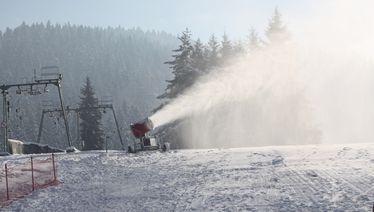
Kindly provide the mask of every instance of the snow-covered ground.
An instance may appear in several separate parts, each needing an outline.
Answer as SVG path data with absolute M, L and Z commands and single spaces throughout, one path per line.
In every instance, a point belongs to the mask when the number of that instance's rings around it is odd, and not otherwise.
M 137 154 L 128 154 L 117 152 L 86 152 L 57 155 L 59 178 L 64 184 L 37 191 L 22 199 L 15 201 L 9 206 L 0 210 L 5 211 L 192 211 L 294 211 L 370 211 L 374 202 L 374 144 L 346 144 L 344 145 L 317 145 L 203 150 L 179 150 L 166 153 L 154 152 L 144 152 Z M 0 157 L 0 164 L 10 159 L 25 156 Z

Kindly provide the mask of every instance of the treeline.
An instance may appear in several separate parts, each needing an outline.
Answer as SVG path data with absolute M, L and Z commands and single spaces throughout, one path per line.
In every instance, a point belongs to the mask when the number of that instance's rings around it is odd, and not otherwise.
M 305 118 L 309 112 L 303 91 L 301 90 L 288 91 L 280 98 L 273 96 L 270 90 L 265 96 L 258 95 L 253 98 L 238 104 L 231 104 L 225 101 L 211 109 L 206 113 L 183 118 L 158 129 L 158 133 L 161 138 L 172 143 L 172 148 L 203 148 L 272 145 L 298 143 L 318 142 L 320 132 L 316 130 L 311 122 Z M 191 37 L 191 32 L 187 29 L 178 37 L 180 44 L 178 48 L 173 51 L 173 59 L 165 62 L 172 69 L 173 78 L 169 79 L 165 91 L 157 97 L 164 102 L 155 109 L 155 113 L 194 85 L 200 77 L 204 76 L 226 66 L 237 58 L 243 55 L 250 57 L 260 51 L 281 45 L 291 41 L 290 34 L 282 20 L 279 12 L 276 8 L 264 33 L 264 37 L 260 37 L 256 30 L 252 28 L 249 33 L 248 38 L 244 41 L 231 41 L 226 33 L 223 34 L 222 39 L 218 40 L 215 35 L 211 36 L 207 43 L 203 43 L 198 39 L 194 41 Z M 251 79 L 244 79 L 250 83 Z M 247 70 L 251 72 L 260 70 Z
M 177 38 L 170 34 L 164 32 L 150 31 L 144 31 L 139 28 L 127 29 L 121 27 L 113 28 L 90 27 L 70 24 L 52 24 L 49 22 L 28 24 L 24 23 L 13 29 L 8 28 L 0 34 L 0 84 L 25 82 L 30 81 L 34 74 L 33 69 L 39 70 L 42 66 L 57 65 L 63 75 L 63 94 L 66 105 L 78 106 L 80 88 L 85 79 L 89 76 L 100 100 L 102 96 L 111 96 L 118 116 L 121 128 L 128 140 L 132 138 L 128 131 L 128 124 L 147 116 L 150 111 L 160 103 L 156 98 L 163 90 L 166 84 L 164 80 L 171 77 L 170 72 L 162 62 L 170 59 L 170 52 L 177 44 Z M 27 141 L 36 141 L 37 134 L 42 110 L 47 104 L 57 107 L 59 102 L 53 86 L 48 88 L 50 94 L 37 96 L 22 96 L 11 93 L 11 138 Z M 66 140 L 61 117 L 51 114 L 46 121 L 43 133 L 42 142 L 58 147 L 65 148 Z M 103 126 L 110 135 L 110 142 L 119 143 L 114 128 L 112 117 L 108 115 L 103 115 Z M 77 138 L 75 127 L 74 115 L 69 113 L 69 117 L 73 139 Z M 117 143 L 110 147 L 118 147 Z
M 240 54 L 253 52 L 265 46 L 284 42 L 289 39 L 289 34 L 285 26 L 281 20 L 281 16 L 276 8 L 265 32 L 266 38 L 260 38 L 255 29 L 251 29 L 247 40 L 243 42 L 239 41 L 235 42 L 231 41 L 226 33 L 223 34 L 221 41 L 213 34 L 205 45 L 199 38 L 195 42 L 191 37 L 192 33 L 188 28 L 178 37 L 180 44 L 178 48 L 173 50 L 173 60 L 165 62 L 165 64 L 169 65 L 174 77 L 173 79 L 167 81 L 168 84 L 164 93 L 157 97 L 163 99 L 167 102 L 182 93 L 188 88 L 195 83 L 199 77 L 208 73 L 215 69 L 222 67 Z

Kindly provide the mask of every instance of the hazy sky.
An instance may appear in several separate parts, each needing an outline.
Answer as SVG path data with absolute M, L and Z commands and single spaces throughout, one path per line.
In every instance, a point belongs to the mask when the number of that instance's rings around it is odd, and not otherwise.
M 195 0 L 106 0 L 5 0 L 0 0 L 0 30 L 4 30 L 7 26 L 12 28 L 25 21 L 26 23 L 39 22 L 45 22 L 49 20 L 53 23 L 64 23 L 69 22 L 73 24 L 81 24 L 93 26 L 116 26 L 120 25 L 126 28 L 139 27 L 143 29 L 150 29 L 161 30 L 175 34 L 179 33 L 187 27 L 191 29 L 195 38 L 199 37 L 206 40 L 212 32 L 220 36 L 226 31 L 232 39 L 245 38 L 251 26 L 262 32 L 266 25 L 275 7 L 278 7 L 284 16 L 285 23 L 292 25 L 295 20 L 307 16 L 311 13 L 310 0 Z

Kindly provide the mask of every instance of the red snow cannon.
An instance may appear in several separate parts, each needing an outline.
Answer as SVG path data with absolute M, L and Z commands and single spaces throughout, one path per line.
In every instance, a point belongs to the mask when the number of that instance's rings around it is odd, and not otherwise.
M 133 133 L 136 138 L 140 138 L 145 136 L 147 132 L 151 131 L 153 128 L 153 122 L 148 118 L 145 119 L 136 123 L 130 125 L 132 133 Z

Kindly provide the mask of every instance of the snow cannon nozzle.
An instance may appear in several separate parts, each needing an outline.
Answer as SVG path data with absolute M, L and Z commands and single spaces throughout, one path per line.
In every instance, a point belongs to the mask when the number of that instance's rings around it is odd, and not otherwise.
M 146 118 L 138 122 L 131 124 L 130 127 L 133 134 L 136 138 L 140 138 L 145 136 L 147 132 L 152 131 L 154 126 L 152 121 L 148 118 Z

